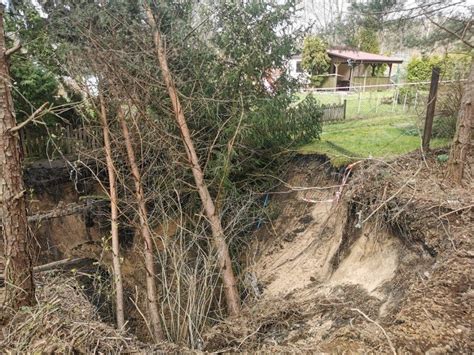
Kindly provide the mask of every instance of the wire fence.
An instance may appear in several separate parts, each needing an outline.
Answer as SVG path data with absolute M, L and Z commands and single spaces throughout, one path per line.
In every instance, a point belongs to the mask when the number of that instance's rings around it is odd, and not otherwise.
M 381 157 L 393 157 L 420 148 L 423 135 L 430 85 L 429 82 L 376 86 L 371 86 L 343 91 L 316 90 L 311 93 L 322 105 L 324 110 L 333 105 L 345 106 L 345 114 L 343 118 L 329 120 L 323 119 L 323 132 L 320 140 L 302 148 L 306 151 L 320 153 L 337 157 L 339 163 L 345 163 L 354 158 Z M 457 114 L 461 103 L 463 81 L 451 82 L 443 81 L 439 83 L 431 137 L 431 148 L 448 147 L 456 131 Z
M 338 91 L 323 89 L 325 90 L 316 89 L 311 91 L 305 90 L 306 93 L 311 93 L 324 105 L 342 105 L 346 102 L 345 120 L 362 119 L 374 117 L 388 116 L 409 115 L 423 116 L 426 111 L 430 82 L 419 82 L 415 83 L 393 84 L 389 86 L 385 85 L 366 86 L 365 88 L 357 87 L 350 90 L 339 90 L 345 88 L 339 88 Z M 445 104 L 443 101 L 446 97 L 451 101 L 453 92 L 458 93 L 463 81 L 441 81 L 439 85 L 437 112 L 438 115 L 446 114 L 443 111 Z

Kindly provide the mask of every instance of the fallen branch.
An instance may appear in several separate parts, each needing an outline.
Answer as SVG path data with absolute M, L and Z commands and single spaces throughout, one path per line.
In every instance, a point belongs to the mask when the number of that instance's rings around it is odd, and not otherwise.
M 91 264 L 96 260 L 88 258 L 69 258 L 60 260 L 34 267 L 33 270 L 35 272 L 42 272 L 49 271 L 57 269 L 66 270 L 70 270 L 76 268 L 83 267 L 87 265 Z
M 380 324 L 368 317 L 365 313 L 360 310 L 356 308 L 351 308 L 351 311 L 353 311 L 357 312 L 362 315 L 365 319 L 374 324 L 382 331 L 388 342 L 389 346 L 391 350 L 394 355 L 398 355 L 397 354 L 396 350 L 388 335 L 384 329 Z
M 56 261 L 49 263 L 37 266 L 33 268 L 33 273 L 38 273 L 55 270 L 59 270 L 68 271 L 76 268 L 80 268 L 89 265 L 96 261 L 94 259 L 86 258 L 68 258 L 62 260 Z M 0 286 L 3 286 L 5 282 L 5 275 L 0 273 Z
M 465 206 L 455 210 L 451 211 L 440 216 L 438 217 L 441 218 L 445 217 L 447 216 L 458 212 L 465 209 L 469 209 L 473 207 L 474 207 L 474 204 L 470 204 L 472 205 Z
M 91 209 L 94 205 L 94 203 L 86 205 L 73 203 L 63 207 L 58 207 L 51 211 L 45 213 L 28 216 L 28 222 L 34 222 L 41 221 L 47 219 L 57 218 L 80 213 Z

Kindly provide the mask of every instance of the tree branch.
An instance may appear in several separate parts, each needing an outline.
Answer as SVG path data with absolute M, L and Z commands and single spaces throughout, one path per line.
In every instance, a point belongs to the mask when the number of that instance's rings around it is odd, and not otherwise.
M 19 40 L 15 40 L 13 47 L 12 47 L 5 51 L 5 56 L 8 58 L 13 54 L 19 50 L 22 46 L 21 42 Z
M 454 36 L 458 39 L 463 43 L 471 48 L 474 48 L 474 45 L 464 39 L 464 35 L 462 36 L 461 36 L 455 32 L 440 24 L 435 21 L 424 12 L 423 11 L 424 16 L 433 24 L 439 28 Z M 469 21 L 468 26 L 470 23 Z M 464 29 L 463 34 L 465 31 Z
M 44 114 L 43 111 L 45 107 L 50 103 L 46 102 L 38 108 L 29 118 L 18 125 L 14 127 L 13 127 L 8 131 L 11 133 L 18 131 L 28 124 L 33 121 L 42 113 Z

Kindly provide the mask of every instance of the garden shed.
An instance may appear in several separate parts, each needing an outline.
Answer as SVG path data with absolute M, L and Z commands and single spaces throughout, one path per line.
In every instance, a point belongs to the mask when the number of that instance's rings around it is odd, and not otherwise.
M 328 49 L 327 53 L 331 61 L 328 74 L 323 75 L 325 78 L 320 88 L 347 90 L 354 87 L 363 88 L 363 90 L 370 89 L 375 85 L 389 85 L 393 67 L 394 64 L 399 65 L 404 61 L 400 58 L 390 57 L 378 54 L 370 53 L 352 49 Z M 289 75 L 294 78 L 300 79 L 305 84 L 309 84 L 309 76 L 304 71 L 301 65 L 302 57 L 300 54 L 291 58 L 289 62 Z M 383 86 L 378 87 L 383 89 Z
M 330 75 L 333 79 L 325 83 L 327 87 L 361 87 L 365 89 L 366 86 L 381 85 L 390 84 L 390 80 L 393 64 L 400 64 L 404 61 L 398 58 L 385 56 L 378 54 L 369 53 L 356 50 L 330 49 L 326 52 L 331 59 Z M 388 73 L 383 69 L 388 66 Z

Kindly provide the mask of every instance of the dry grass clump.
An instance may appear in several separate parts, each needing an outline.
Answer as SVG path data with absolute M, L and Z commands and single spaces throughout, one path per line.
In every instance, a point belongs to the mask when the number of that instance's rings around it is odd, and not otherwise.
M 37 293 L 38 303 L 35 307 L 25 308 L 16 313 L 3 330 L 5 339 L 0 343 L 0 347 L 4 352 L 51 353 L 108 353 L 131 352 L 155 352 L 161 350 L 172 351 L 173 347 L 167 344 L 163 344 L 152 347 L 138 341 L 135 337 L 116 329 L 111 325 L 102 322 L 94 306 L 90 303 L 77 280 L 72 277 L 45 275 L 37 280 Z

